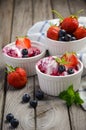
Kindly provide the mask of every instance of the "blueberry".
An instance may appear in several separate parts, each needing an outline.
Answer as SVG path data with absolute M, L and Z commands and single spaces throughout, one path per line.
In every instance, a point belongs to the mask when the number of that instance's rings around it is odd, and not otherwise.
M 36 93 L 36 97 L 38 100 L 42 100 L 44 97 L 44 92 L 43 92 L 40 90 L 39 89 Z
M 65 71 L 66 70 L 64 65 L 59 65 L 58 67 L 58 71 L 61 73 Z
M 34 108 L 36 108 L 38 103 L 37 100 L 30 100 L 30 106 Z
M 65 37 L 63 36 L 61 37 L 59 37 L 59 41 L 65 41 Z
M 71 41 L 73 41 L 77 39 L 73 36 L 72 38 L 71 36 Z
M 15 116 L 11 113 L 10 113 L 6 115 L 6 119 L 9 123 L 14 117 Z
M 70 34 L 66 34 L 65 37 L 66 42 L 67 41 L 71 41 L 71 35 Z
M 30 98 L 30 95 L 28 94 L 24 94 L 22 98 L 22 101 L 25 103 L 29 102 Z
M 13 128 L 17 128 L 19 124 L 19 121 L 15 118 L 13 118 L 10 123 L 11 123 L 11 125 Z
M 59 37 L 61 37 L 66 35 L 66 31 L 64 29 L 60 29 L 59 33 Z
M 73 74 L 74 72 L 73 68 L 70 68 L 67 70 L 68 74 Z
M 22 58 L 28 58 L 28 55 L 22 55 Z
M 22 52 L 21 52 L 23 56 L 28 55 L 28 50 L 26 49 L 22 49 Z

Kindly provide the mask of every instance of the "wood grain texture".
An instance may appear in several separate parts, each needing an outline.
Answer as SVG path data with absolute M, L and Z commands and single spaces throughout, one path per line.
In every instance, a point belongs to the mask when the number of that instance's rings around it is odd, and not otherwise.
M 33 0 L 33 23 L 37 23 L 36 22 L 45 20 L 52 19 L 52 15 L 51 8 L 52 10 L 50 0 Z
M 62 129 L 66 130 L 70 130 L 70 124 L 69 120 L 67 107 L 64 103 L 64 102 L 59 99 L 59 98 L 51 96 L 47 96 L 49 95 L 44 94 L 44 96 L 43 100 L 42 100 L 38 102 L 38 106 L 36 110 L 37 110 L 36 113 L 36 119 L 37 125 L 36 123 L 37 129 L 38 130 L 64 130 Z M 36 76 L 36 87 L 35 85 L 36 89 L 35 88 L 36 92 L 39 88 L 40 89 L 38 82 L 38 78 Z
M 7 130 L 7 129 L 9 130 L 10 129 L 10 125 L 9 123 L 5 123 L 6 119 L 6 115 L 9 113 L 12 113 L 16 119 L 17 118 L 19 121 L 19 123 L 18 130 L 30 130 L 28 129 L 33 130 L 35 129 L 35 123 L 34 118 L 35 120 L 34 113 L 34 109 L 30 107 L 29 103 L 22 103 L 22 97 L 24 94 L 25 93 L 30 93 L 28 94 L 32 97 L 30 98 L 33 98 L 33 86 L 34 88 L 33 84 L 34 86 L 33 78 L 30 78 L 28 81 L 27 86 L 22 89 L 18 90 L 12 89 L 9 85 L 8 88 L 6 98 L 5 110 L 4 117 L 3 126 L 3 130 Z
M 13 19 L 12 34 L 11 41 L 15 41 L 17 35 L 18 36 L 25 36 L 27 32 L 27 31 L 32 25 L 32 0 L 15 0 L 15 4 L 14 7 L 15 5 Z
M 70 10 L 69 12 L 68 4 L 67 0 L 59 0 L 61 1 L 57 0 L 51 0 L 52 5 L 52 9 L 56 10 L 58 12 L 64 17 L 68 16 L 69 14 L 70 16 Z M 54 14 L 53 13 L 54 17 L 55 18 L 59 18 Z
M 78 15 L 81 16 L 86 16 L 86 1 L 84 0 L 71 0 L 73 1 L 68 0 L 69 9 L 71 14 L 75 14 L 76 12 L 81 10 L 81 9 L 85 10 L 80 14 Z

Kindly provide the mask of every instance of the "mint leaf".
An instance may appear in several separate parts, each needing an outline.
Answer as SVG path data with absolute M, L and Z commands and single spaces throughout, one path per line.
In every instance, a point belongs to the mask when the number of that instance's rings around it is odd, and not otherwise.
M 79 105 L 85 102 L 80 98 L 80 96 L 78 92 L 76 92 L 75 95 L 75 102 L 74 100 L 75 104 Z
M 74 85 L 70 85 L 67 89 L 68 90 L 65 90 L 59 94 L 59 98 L 66 101 L 67 106 L 69 107 L 74 103 L 78 105 L 82 104 L 83 102 L 84 101 L 80 98 L 79 93 L 74 91 L 73 86 Z

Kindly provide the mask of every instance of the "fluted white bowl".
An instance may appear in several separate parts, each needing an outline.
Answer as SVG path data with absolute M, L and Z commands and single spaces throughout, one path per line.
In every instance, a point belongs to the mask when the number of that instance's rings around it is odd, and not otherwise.
M 53 40 L 49 38 L 45 35 L 44 39 L 45 37 L 45 45 L 46 49 L 50 50 L 49 51 L 49 54 L 53 56 L 54 55 L 62 55 L 66 52 L 74 52 L 79 53 L 82 49 L 86 48 L 86 37 L 79 40 L 70 41 L 66 42 L 67 41 L 59 41 Z
M 54 96 L 58 96 L 60 93 L 61 92 L 64 90 L 65 90 L 69 87 L 68 86 L 73 84 L 74 89 L 75 91 L 79 89 L 80 87 L 81 76 L 83 71 L 83 65 L 81 61 L 79 59 L 79 70 L 75 73 L 70 75 L 62 76 L 54 76 L 45 74 L 40 71 L 37 64 L 36 65 L 36 70 L 38 77 L 39 84 L 42 91 L 47 94 L 50 95 Z
M 3 58 L 5 63 L 14 67 L 21 67 L 25 69 L 27 73 L 28 76 L 31 76 L 36 74 L 35 66 L 38 60 L 44 57 L 46 53 L 46 50 L 43 44 L 39 42 L 35 41 L 31 41 L 31 45 L 34 47 L 37 47 L 41 52 L 41 53 L 35 56 L 26 58 L 18 58 L 12 57 L 8 55 L 7 54 L 2 52 Z M 12 43 L 11 43 L 5 46 L 6 47 L 12 46 L 16 43 L 14 42 Z

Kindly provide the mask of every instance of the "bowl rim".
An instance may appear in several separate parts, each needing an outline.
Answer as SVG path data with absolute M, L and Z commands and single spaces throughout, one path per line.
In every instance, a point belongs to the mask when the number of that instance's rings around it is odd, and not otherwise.
M 33 59 L 34 60 L 42 55 L 46 52 L 46 48 L 45 47 L 41 42 L 35 41 L 31 41 L 31 44 L 35 44 L 40 46 L 43 47 L 43 51 L 41 48 L 41 53 L 37 55 L 32 57 L 25 58 L 19 57 L 21 58 L 12 57 L 3 52 L 3 49 L 2 50 L 2 54 L 6 57 L 10 59 L 19 60 L 26 60 Z M 10 43 L 3 47 L 4 48 L 7 47 L 11 46 L 9 45 L 14 45 L 15 43 L 16 42 L 11 42 L 13 43 Z
M 76 72 L 70 75 L 62 76 L 55 76 L 46 74 L 41 72 L 39 69 L 37 63 L 38 63 L 37 61 L 35 68 L 36 66 L 36 71 L 42 75 L 43 76 L 50 78 L 55 78 L 53 79 L 58 78 L 65 78 L 72 77 L 77 75 L 81 72 L 83 71 L 83 64 L 78 58 L 79 66 L 80 66 L 79 71 Z

